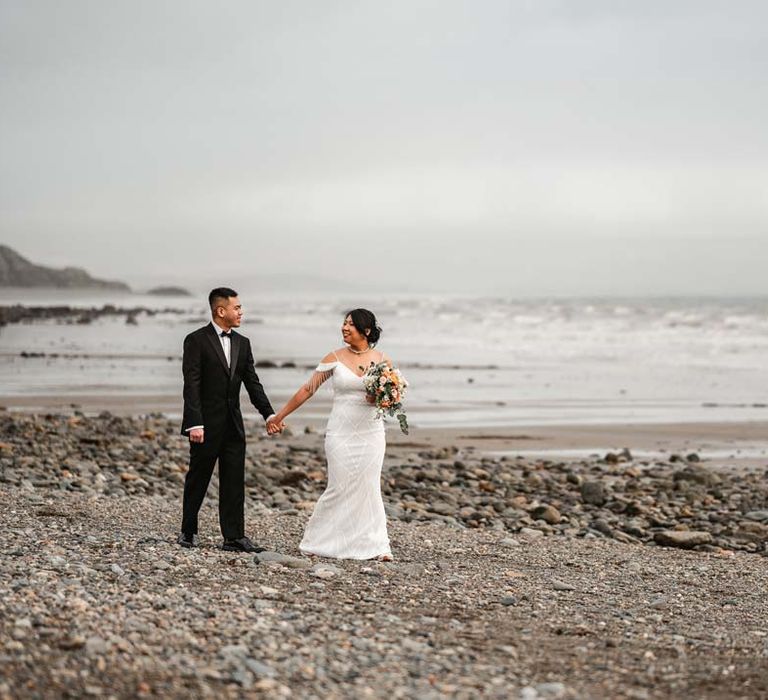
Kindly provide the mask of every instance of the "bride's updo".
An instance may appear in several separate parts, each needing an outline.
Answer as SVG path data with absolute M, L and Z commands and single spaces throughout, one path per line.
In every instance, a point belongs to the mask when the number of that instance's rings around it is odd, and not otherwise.
M 359 308 L 350 311 L 345 314 L 345 318 L 350 317 L 353 325 L 360 334 L 366 337 L 370 346 L 375 346 L 381 335 L 382 329 L 378 324 L 375 316 L 370 310 Z

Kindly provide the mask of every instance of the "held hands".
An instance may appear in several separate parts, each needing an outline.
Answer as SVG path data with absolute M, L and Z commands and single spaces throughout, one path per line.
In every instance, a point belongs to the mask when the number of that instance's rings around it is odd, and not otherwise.
M 282 432 L 286 427 L 284 421 L 277 421 L 273 415 L 266 423 L 267 432 L 270 436 Z M 189 431 L 188 433 L 190 442 L 195 443 L 204 443 L 204 428 L 196 428 Z
M 282 433 L 286 426 L 283 421 L 278 421 L 276 416 L 271 416 L 266 423 L 266 428 L 268 435 L 272 436 L 278 433 Z

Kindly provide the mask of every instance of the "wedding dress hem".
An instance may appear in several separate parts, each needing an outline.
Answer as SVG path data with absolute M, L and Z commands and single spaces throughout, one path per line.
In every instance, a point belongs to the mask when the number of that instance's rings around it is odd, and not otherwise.
M 370 555 L 357 555 L 340 556 L 333 554 L 325 554 L 300 548 L 300 553 L 304 556 L 313 556 L 330 559 L 359 561 L 374 560 L 384 556 L 392 557 L 392 553 L 389 549 L 385 551 Z

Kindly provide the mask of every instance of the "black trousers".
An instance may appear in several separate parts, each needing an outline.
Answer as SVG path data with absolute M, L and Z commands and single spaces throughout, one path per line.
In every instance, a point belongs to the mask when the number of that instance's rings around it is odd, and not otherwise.
M 219 463 L 219 522 L 224 539 L 238 539 L 244 536 L 245 463 L 245 441 L 229 418 L 225 429 L 219 437 L 211 437 L 206 430 L 203 443 L 190 443 L 189 469 L 185 479 L 183 505 L 183 517 L 181 531 L 188 534 L 196 534 L 198 530 L 198 514 L 207 491 L 216 461 Z

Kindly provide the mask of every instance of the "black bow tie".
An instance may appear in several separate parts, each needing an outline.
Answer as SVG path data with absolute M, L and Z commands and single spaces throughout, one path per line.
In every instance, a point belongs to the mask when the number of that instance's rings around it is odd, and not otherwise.
M 226 332 L 222 331 L 219 335 L 223 338 L 230 338 L 231 336 L 231 332 Z

